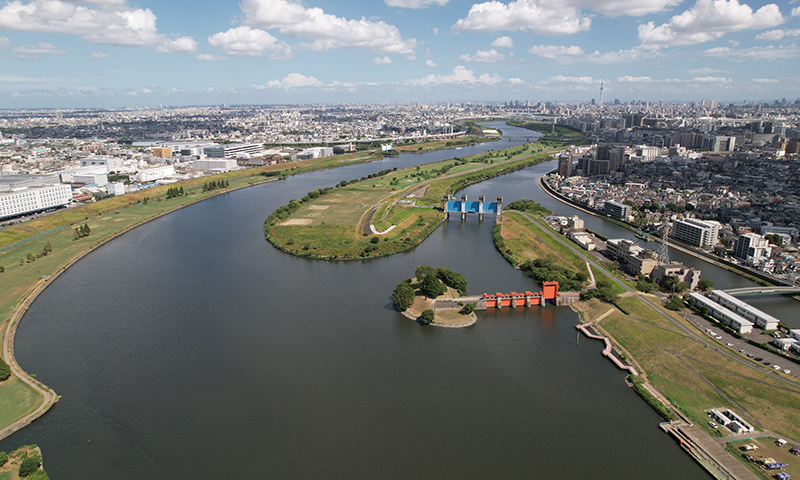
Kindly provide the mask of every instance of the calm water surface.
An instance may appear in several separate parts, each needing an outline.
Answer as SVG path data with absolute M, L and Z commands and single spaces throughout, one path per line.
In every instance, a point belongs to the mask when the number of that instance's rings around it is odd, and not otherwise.
M 707 478 L 705 473 L 657 428 L 658 416 L 624 384 L 624 375 L 600 355 L 601 344 L 582 337 L 576 345 L 576 315 L 567 308 L 546 307 L 481 313 L 474 327 L 455 330 L 420 327 L 391 309 L 391 290 L 420 264 L 448 267 L 467 275 L 469 293 L 537 289 L 536 284 L 506 263 L 491 245 L 492 222 L 449 220 L 417 249 L 383 259 L 333 263 L 297 258 L 276 251 L 263 239 L 262 224 L 269 212 L 308 191 L 393 166 L 404 166 L 504 146 L 497 144 L 423 156 L 406 155 L 383 162 L 300 176 L 219 196 L 148 223 L 103 246 L 64 273 L 33 304 L 16 336 L 19 364 L 64 397 L 49 414 L 0 444 L 0 451 L 33 442 L 43 447 L 47 469 L 53 479 L 298 478 L 509 478 L 676 479 Z M 550 163 L 469 187 L 465 194 L 544 199 L 534 179 L 554 166 Z M 601 229 L 585 215 L 589 228 Z M 566 214 L 568 207 L 547 205 Z

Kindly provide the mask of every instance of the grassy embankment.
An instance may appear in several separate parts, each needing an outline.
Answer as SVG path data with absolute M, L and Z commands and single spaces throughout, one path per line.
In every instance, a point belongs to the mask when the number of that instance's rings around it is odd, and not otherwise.
M 560 137 L 578 140 L 582 140 L 586 138 L 580 131 L 572 129 L 568 127 L 556 125 L 554 129 L 552 123 L 544 122 L 526 122 L 515 120 L 509 120 L 506 124 L 513 126 L 539 132 L 547 136 Z M 553 130 L 555 131 L 555 135 L 553 135 Z
M 678 313 L 646 304 L 638 294 L 616 299 L 614 305 L 594 299 L 576 304 L 575 308 L 584 322 L 593 321 L 607 314 L 595 327 L 610 338 L 626 360 L 633 363 L 645 379 L 693 421 L 713 435 L 719 435 L 719 431 L 707 427 L 706 409 L 718 407 L 729 407 L 747 415 L 765 428 L 796 439 L 800 438 L 800 418 L 796 415 L 800 408 L 800 389 L 780 382 L 775 375 L 756 362 L 746 360 L 749 367 L 723 356 L 717 349 L 713 349 L 684 334 L 674 323 L 693 329 Z M 545 257 L 559 260 L 555 250 L 543 240 L 548 237 L 540 230 L 533 235 L 519 235 L 520 225 L 500 230 L 506 245 L 514 245 L 514 250 L 509 256 L 520 260 Z M 592 266 L 596 280 L 607 279 L 611 273 Z M 647 296 L 656 305 L 661 304 L 656 296 Z M 617 285 L 614 293 L 621 293 L 623 289 Z M 509 214 L 509 221 L 516 221 Z M 663 316 L 668 315 L 672 321 Z
M 289 175 L 340 166 L 342 162 L 355 163 L 368 161 L 375 158 L 352 154 L 238 171 L 200 178 L 111 198 L 79 207 L 68 209 L 5 229 L 0 234 L 0 263 L 5 271 L 0 274 L 0 340 L 4 341 L 7 324 L 14 312 L 37 286 L 101 243 L 124 231 L 158 216 L 214 195 Z M 0 428 L 5 427 L 36 409 L 42 401 L 41 396 L 26 384 L 13 377 L 0 384 Z M 230 187 L 207 192 L 202 192 L 202 185 L 212 180 L 226 180 Z M 91 235 L 75 240 L 74 228 L 85 223 L 91 227 Z M 167 188 L 182 186 L 188 195 L 166 200 Z M 52 247 L 52 253 L 37 258 L 48 241 Z M 276 174 L 281 176 L 265 177 L 260 173 Z M 34 257 L 33 261 L 26 260 L 29 253 Z M 143 201 L 146 196 L 150 199 L 145 205 Z
M 550 150 L 537 143 L 502 150 L 447 160 L 432 164 L 389 172 L 377 177 L 351 181 L 347 185 L 312 194 L 301 202 L 294 202 L 273 212 L 265 223 L 265 238 L 281 250 L 299 256 L 326 259 L 351 259 L 390 255 L 416 246 L 429 235 L 445 218 L 440 208 L 444 194 L 453 193 L 466 186 L 499 175 L 520 169 L 548 159 Z M 384 234 L 379 235 L 365 234 L 364 229 L 370 214 L 375 228 Z
M 444 140 L 428 141 L 420 144 L 414 143 L 395 145 L 392 150 L 402 153 L 423 153 L 458 147 L 475 145 L 481 143 L 500 140 L 500 136 L 494 136 L 490 137 L 477 135 L 471 135 L 466 137 Z

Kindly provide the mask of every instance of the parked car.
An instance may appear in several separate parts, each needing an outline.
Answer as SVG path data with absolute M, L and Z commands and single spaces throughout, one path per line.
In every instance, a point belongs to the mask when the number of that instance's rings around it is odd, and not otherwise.
M 729 342 L 725 344 L 727 345 L 725 346 L 732 347 L 734 346 L 734 344 Z
M 777 365 L 773 365 L 772 368 L 776 370 L 780 370 L 780 366 L 776 364 Z
M 789 374 L 792 372 L 788 369 L 784 369 L 783 371 L 785 374 Z
M 763 361 L 763 358 L 761 357 L 755 357 L 754 360 L 758 362 L 759 362 Z
M 711 421 L 708 422 L 708 425 L 717 430 L 718 426 L 715 422 Z

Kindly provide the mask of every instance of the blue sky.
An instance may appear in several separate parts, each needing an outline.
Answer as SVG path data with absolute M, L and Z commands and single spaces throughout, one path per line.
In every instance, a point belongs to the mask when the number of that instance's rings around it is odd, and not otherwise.
M 604 82 L 604 99 L 682 101 L 709 98 L 721 101 L 796 99 L 800 96 L 800 0 L 778 3 L 731 0 L 492 0 L 488 1 L 436 0 L 333 1 L 329 0 L 191 0 L 7 0 L 0 8 L 0 106 L 7 108 L 235 104 L 369 102 L 549 100 L 584 101 L 599 97 L 599 83 Z

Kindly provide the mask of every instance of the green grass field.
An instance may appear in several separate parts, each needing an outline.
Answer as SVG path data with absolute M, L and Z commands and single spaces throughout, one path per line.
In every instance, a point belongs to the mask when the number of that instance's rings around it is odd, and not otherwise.
M 525 145 L 500 151 L 447 160 L 427 165 L 386 172 L 382 175 L 335 188 L 315 198 L 309 194 L 299 206 L 295 205 L 288 216 L 282 213 L 279 217 L 270 216 L 265 224 L 265 236 L 274 245 L 283 251 L 300 256 L 329 259 L 340 259 L 382 256 L 400 252 L 417 245 L 433 231 L 445 218 L 441 208 L 444 193 L 451 193 L 466 185 L 547 159 L 546 154 L 532 154 L 541 150 L 541 146 Z M 364 223 L 372 213 L 371 223 L 381 235 L 364 234 Z
M 696 423 L 715 436 L 717 432 L 705 427 L 707 421 L 705 411 L 711 408 L 728 407 L 739 410 L 721 395 L 716 389 L 724 393 L 746 412 L 767 428 L 793 438 L 800 438 L 800 418 L 796 415 L 800 408 L 800 394 L 789 391 L 771 375 L 752 370 L 720 355 L 717 351 L 705 346 L 690 338 L 671 331 L 676 328 L 655 311 L 635 297 L 618 300 L 624 304 L 624 308 L 644 321 L 628 316 L 619 311 L 603 319 L 600 324 L 639 364 L 652 384 Z
M 37 408 L 42 400 L 38 394 L 26 384 L 17 378 L 12 377 L 7 380 L 0 383 L 0 425 L 6 426 Z
M 518 213 L 504 213 L 501 225 L 501 234 L 512 257 L 518 264 L 530 259 L 543 258 L 551 260 L 554 264 L 574 271 L 588 274 L 585 261 L 576 255 L 562 244 L 554 240 L 536 223 L 532 223 Z

